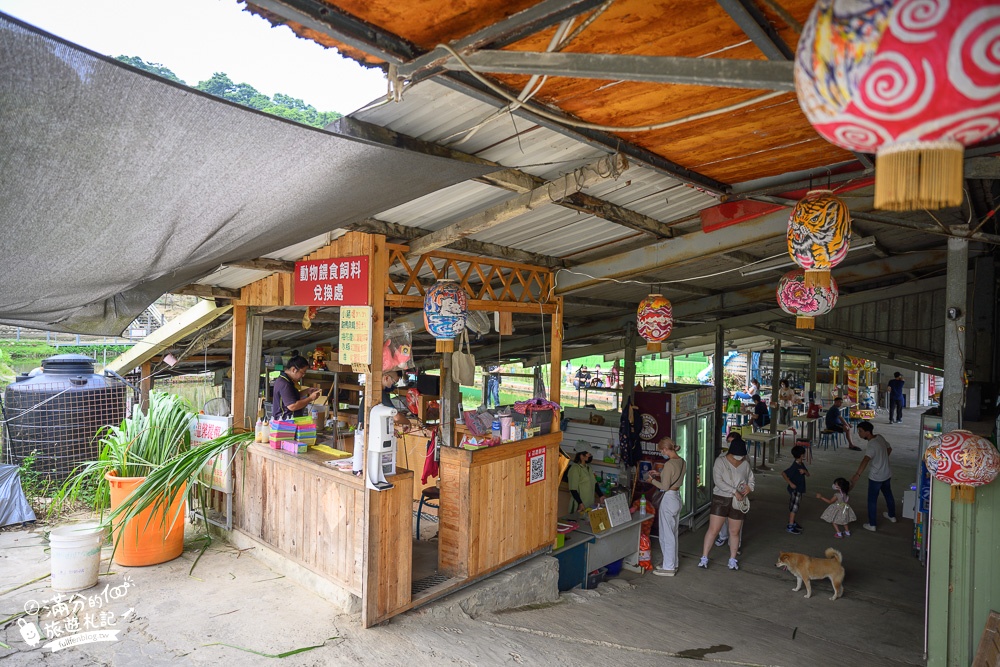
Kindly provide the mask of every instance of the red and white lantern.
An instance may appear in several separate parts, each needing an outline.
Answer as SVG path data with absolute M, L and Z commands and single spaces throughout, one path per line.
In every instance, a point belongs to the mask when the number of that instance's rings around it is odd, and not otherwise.
M 838 286 L 831 277 L 829 286 L 813 285 L 806 285 L 805 276 L 803 270 L 795 270 L 785 274 L 780 280 L 776 292 L 777 302 L 784 312 L 796 316 L 796 329 L 814 329 L 815 323 L 814 318 L 829 313 L 835 305 L 839 294 Z
M 669 337 L 673 327 L 672 306 L 670 301 L 660 294 L 648 295 L 640 304 L 637 313 L 637 326 L 638 332 L 647 342 L 647 350 L 651 352 L 659 352 L 662 348 L 661 343 Z
M 976 0 L 819 0 L 801 34 L 795 62 L 795 83 L 800 105 L 816 131 L 834 145 L 856 152 L 877 154 L 875 208 L 894 210 L 938 209 L 962 203 L 963 148 L 983 141 L 1000 131 L 1000 5 Z
M 927 448 L 924 457 L 929 472 L 937 479 L 954 486 L 958 485 L 973 487 L 981 486 L 992 482 L 1000 472 L 1000 454 L 990 442 L 982 437 L 965 430 L 954 430 L 935 438 Z

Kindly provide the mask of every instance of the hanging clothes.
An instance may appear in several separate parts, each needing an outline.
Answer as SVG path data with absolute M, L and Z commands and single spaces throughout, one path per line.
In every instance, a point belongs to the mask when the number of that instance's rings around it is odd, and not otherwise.
M 435 427 L 432 431 L 427 444 L 427 450 L 420 483 L 426 485 L 429 478 L 439 476 L 439 465 L 437 460 L 436 451 L 437 428 Z
M 635 466 L 642 454 L 640 439 L 641 425 L 638 410 L 632 403 L 632 398 L 627 396 L 622 408 L 619 431 L 619 456 L 622 463 L 629 467 Z

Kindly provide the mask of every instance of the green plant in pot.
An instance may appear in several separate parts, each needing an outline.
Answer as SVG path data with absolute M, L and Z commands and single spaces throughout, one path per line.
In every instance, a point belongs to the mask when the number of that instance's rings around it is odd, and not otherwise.
M 137 409 L 119 425 L 105 427 L 97 433 L 100 449 L 99 459 L 84 464 L 67 480 L 59 494 L 57 505 L 67 500 L 76 500 L 83 490 L 96 487 L 95 508 L 102 514 L 102 522 L 110 527 L 114 538 L 114 561 L 126 566 L 151 565 L 168 561 L 182 554 L 184 541 L 184 502 L 187 486 L 204 467 L 226 449 L 252 441 L 253 434 L 226 435 L 196 447 L 191 446 L 190 425 L 196 413 L 184 399 L 170 394 L 151 392 L 147 411 Z

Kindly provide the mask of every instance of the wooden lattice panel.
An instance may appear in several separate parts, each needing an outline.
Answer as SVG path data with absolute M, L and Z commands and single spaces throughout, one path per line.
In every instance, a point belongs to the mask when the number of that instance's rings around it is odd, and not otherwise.
M 470 296 L 470 309 L 502 309 L 505 304 L 508 309 L 538 311 L 540 305 L 548 312 L 553 289 L 553 275 L 547 268 L 506 261 L 438 251 L 424 254 L 415 260 L 407 257 L 408 247 L 389 244 L 389 279 L 387 283 L 387 305 L 421 308 L 426 291 L 437 279 L 451 279 L 459 283 Z

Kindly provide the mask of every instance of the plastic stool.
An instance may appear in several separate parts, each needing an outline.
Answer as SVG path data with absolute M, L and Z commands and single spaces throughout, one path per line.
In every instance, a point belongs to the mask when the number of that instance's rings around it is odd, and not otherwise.
M 821 430 L 820 444 L 825 451 L 832 444 L 834 450 L 836 451 L 841 442 L 841 438 L 843 437 L 843 432 L 827 429 Z
M 419 529 L 421 516 L 424 505 L 435 509 L 439 508 L 440 489 L 436 486 L 424 488 L 421 493 L 420 502 L 418 506 L 418 512 L 416 524 L 416 539 L 420 540 L 420 533 Z M 438 501 L 438 505 L 430 502 L 432 500 Z

